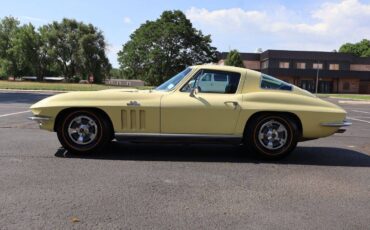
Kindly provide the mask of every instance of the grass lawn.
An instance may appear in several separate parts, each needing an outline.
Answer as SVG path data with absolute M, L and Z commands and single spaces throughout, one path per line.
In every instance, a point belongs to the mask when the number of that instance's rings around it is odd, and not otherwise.
M 366 100 L 370 100 L 370 95 L 368 94 L 318 94 L 319 97 L 329 97 L 338 98 L 349 99 Z
M 44 90 L 67 91 L 91 91 L 116 88 L 125 88 L 121 86 L 113 86 L 101 84 L 88 84 L 66 83 L 55 83 L 33 82 L 24 82 L 10 81 L 6 81 L 0 80 L 0 89 L 8 89 L 31 90 Z M 143 87 L 136 87 L 134 88 L 143 89 L 150 89 L 154 87 L 145 86 Z

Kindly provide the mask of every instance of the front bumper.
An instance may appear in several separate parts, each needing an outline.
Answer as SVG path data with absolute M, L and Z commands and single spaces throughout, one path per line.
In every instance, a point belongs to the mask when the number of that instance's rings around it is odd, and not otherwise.
M 31 117 L 28 117 L 28 119 L 36 122 L 39 126 L 39 128 L 47 130 L 52 131 L 54 126 L 53 125 L 53 121 L 52 117 L 36 115 L 35 115 Z
M 43 116 L 31 116 L 33 117 L 28 117 L 28 119 L 39 123 L 41 122 L 48 121 L 52 118 L 51 117 Z

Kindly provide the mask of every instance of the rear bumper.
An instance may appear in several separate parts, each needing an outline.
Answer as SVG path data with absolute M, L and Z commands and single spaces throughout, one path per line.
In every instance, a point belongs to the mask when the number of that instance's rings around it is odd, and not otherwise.
M 345 120 L 341 122 L 333 122 L 321 123 L 321 126 L 327 127 L 340 128 L 335 132 L 338 133 L 343 133 L 347 130 L 341 127 L 347 127 L 351 125 L 352 125 L 352 123 L 346 120 Z
M 352 123 L 346 120 L 345 120 L 341 122 L 329 122 L 321 123 L 321 126 L 330 127 L 344 127 L 352 125 Z

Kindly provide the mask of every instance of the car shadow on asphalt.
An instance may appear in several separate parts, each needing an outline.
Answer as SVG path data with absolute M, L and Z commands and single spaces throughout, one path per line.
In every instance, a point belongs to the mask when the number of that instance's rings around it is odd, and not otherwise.
M 348 149 L 329 147 L 305 147 L 299 146 L 292 154 L 285 158 L 277 161 L 273 161 L 261 160 L 252 153 L 248 153 L 242 146 L 222 145 L 211 145 L 207 144 L 199 145 L 171 144 L 139 144 L 114 142 L 109 145 L 101 152 L 87 155 L 78 155 L 70 153 L 62 148 L 58 149 L 55 154 L 56 157 L 107 160 L 143 161 L 162 161 L 185 162 L 214 162 L 245 163 L 253 163 L 257 164 L 262 163 L 301 165 L 336 166 L 363 167 L 370 167 L 370 156 L 364 153 Z

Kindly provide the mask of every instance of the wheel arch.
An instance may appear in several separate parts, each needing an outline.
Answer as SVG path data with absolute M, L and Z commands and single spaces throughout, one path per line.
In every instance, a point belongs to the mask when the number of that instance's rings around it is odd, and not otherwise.
M 299 133 L 299 139 L 302 139 L 303 129 L 302 123 L 300 118 L 299 117 L 299 116 L 294 113 L 290 112 L 276 111 L 260 111 L 251 115 L 248 119 L 245 124 L 243 135 L 244 137 L 247 129 L 247 128 L 256 117 L 263 115 L 280 115 L 285 116 L 291 119 L 296 123 Z
M 83 110 L 87 110 L 92 111 L 96 113 L 101 116 L 108 121 L 110 127 L 112 138 L 114 137 L 114 127 L 112 122 L 108 114 L 103 110 L 99 108 L 93 107 L 70 107 L 72 108 L 67 108 L 60 111 L 57 115 L 55 119 L 53 131 L 57 131 L 58 128 L 61 122 L 63 117 L 69 113 L 74 111 Z

